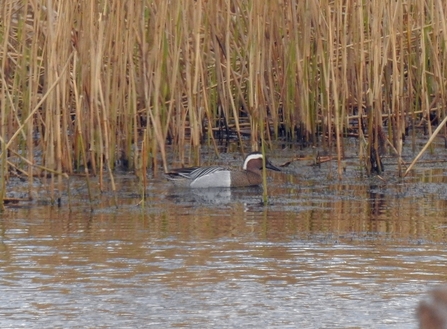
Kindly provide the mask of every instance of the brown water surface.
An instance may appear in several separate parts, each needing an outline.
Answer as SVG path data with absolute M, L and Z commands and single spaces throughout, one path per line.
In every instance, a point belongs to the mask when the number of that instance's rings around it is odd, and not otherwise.
M 83 180 L 72 182 L 71 212 L 65 196 L 62 208 L 36 203 L 24 207 L 9 207 L 0 218 L 0 328 L 310 328 L 417 328 L 414 310 L 427 291 L 438 284 L 447 282 L 447 206 L 446 175 L 442 167 L 422 169 L 402 181 L 390 174 L 383 179 L 363 177 L 354 165 L 349 165 L 344 179 L 339 182 L 330 163 L 318 168 L 302 163 L 295 163 L 280 173 L 269 173 L 269 206 L 260 204 L 262 190 L 257 188 L 208 191 L 175 190 L 162 179 L 150 179 L 145 206 L 138 206 L 140 182 L 132 175 L 118 176 L 119 204 L 116 208 L 110 193 L 97 197 L 91 214 Z M 282 163 L 279 155 L 270 159 L 275 163 Z

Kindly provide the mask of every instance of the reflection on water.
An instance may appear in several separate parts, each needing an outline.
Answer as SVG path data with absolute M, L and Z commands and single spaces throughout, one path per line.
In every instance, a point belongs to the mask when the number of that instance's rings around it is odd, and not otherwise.
M 261 189 L 201 191 L 174 190 L 161 181 L 152 181 L 144 208 L 138 207 L 137 181 L 127 176 L 117 180 L 120 192 L 120 203 L 117 209 L 110 198 L 100 198 L 92 214 L 85 203 L 72 204 L 74 211 L 37 205 L 27 208 L 9 208 L 0 219 L 0 323 L 2 328 L 84 327 L 89 328 L 174 328 L 416 328 L 415 310 L 419 301 L 431 287 L 446 281 L 447 197 L 438 193 L 443 187 L 434 180 L 422 182 L 412 178 L 405 182 L 365 184 L 359 181 L 340 182 L 306 179 L 283 173 L 274 174 L 269 190 L 270 203 L 266 206 L 261 205 Z

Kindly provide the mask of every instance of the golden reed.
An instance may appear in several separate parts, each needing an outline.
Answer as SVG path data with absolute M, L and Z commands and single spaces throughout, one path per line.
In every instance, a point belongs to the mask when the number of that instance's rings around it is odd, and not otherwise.
M 380 166 L 380 159 L 370 160 L 379 153 L 380 135 L 385 121 L 384 135 L 400 160 L 403 135 L 416 119 L 425 118 L 431 134 L 430 112 L 444 118 L 445 91 L 447 72 L 447 1 L 431 0 L 358 2 L 354 1 L 297 1 L 188 0 L 92 1 L 51 0 L 46 2 L 5 0 L 0 11 L 0 95 L 1 191 L 0 198 L 4 197 L 8 172 L 18 170 L 32 182 L 34 175 L 48 175 L 51 187 L 62 184 L 62 173 L 71 174 L 78 171 L 99 175 L 101 189 L 106 176 L 114 189 L 112 172 L 117 163 L 124 163 L 142 175 L 149 166 L 155 171 L 167 168 L 166 145 L 170 143 L 182 162 L 185 157 L 185 145 L 197 152 L 205 140 L 215 146 L 217 136 L 230 133 L 241 141 L 242 135 L 249 134 L 252 150 L 259 147 L 261 138 L 268 142 L 282 138 L 316 143 L 320 135 L 325 146 L 336 152 L 341 176 L 344 145 L 342 136 L 355 126 L 361 143 L 359 153 L 369 171 Z

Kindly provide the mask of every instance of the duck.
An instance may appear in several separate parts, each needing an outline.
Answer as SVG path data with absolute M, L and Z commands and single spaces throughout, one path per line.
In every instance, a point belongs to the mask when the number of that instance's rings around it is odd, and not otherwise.
M 241 170 L 233 170 L 218 166 L 200 167 L 178 168 L 166 173 L 166 177 L 177 187 L 201 188 L 222 188 L 245 187 L 256 186 L 262 184 L 263 155 L 259 152 L 251 152 L 246 156 Z M 266 158 L 265 163 L 265 168 L 275 171 L 281 171 Z

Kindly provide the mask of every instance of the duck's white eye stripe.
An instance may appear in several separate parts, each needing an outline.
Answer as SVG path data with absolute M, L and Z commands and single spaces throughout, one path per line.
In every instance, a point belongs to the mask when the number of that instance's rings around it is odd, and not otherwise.
M 248 155 L 244 162 L 243 169 L 244 170 L 248 169 L 247 168 L 248 162 L 252 160 L 261 159 L 263 158 L 262 154 L 258 153 L 260 154 L 252 154 Z

